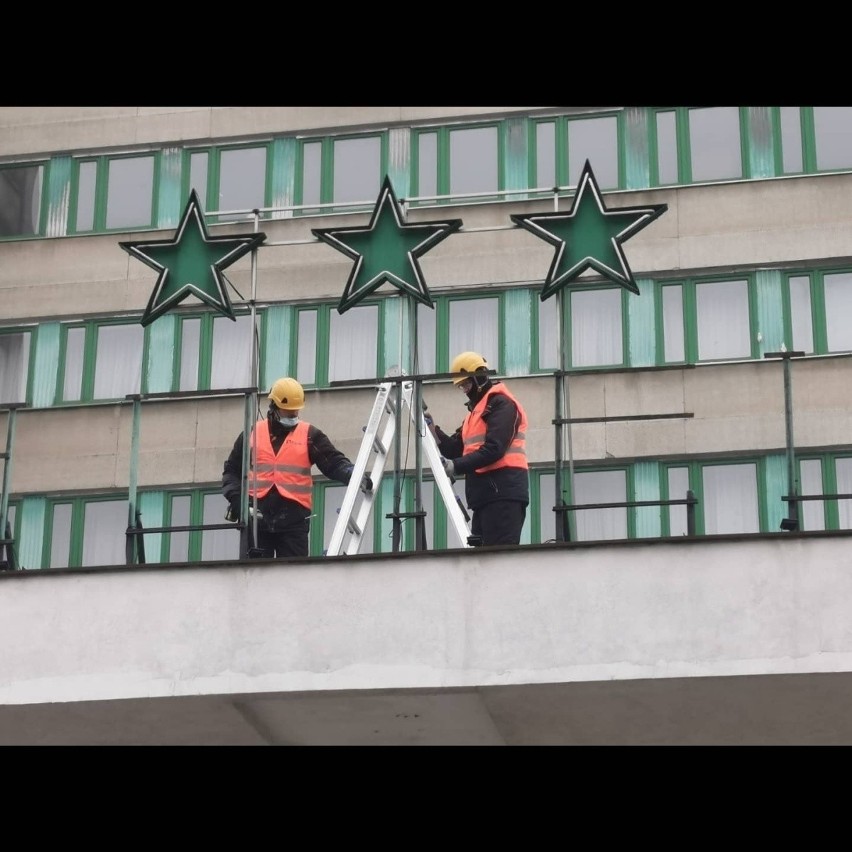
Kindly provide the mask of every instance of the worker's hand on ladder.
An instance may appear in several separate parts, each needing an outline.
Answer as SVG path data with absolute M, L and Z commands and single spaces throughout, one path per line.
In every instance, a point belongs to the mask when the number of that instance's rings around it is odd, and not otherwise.
M 441 462 L 445 472 L 449 477 L 455 477 L 455 465 L 453 460 L 441 457 Z
M 373 488 L 373 483 L 371 478 L 369 475 L 365 474 L 362 479 L 360 487 L 362 491 L 367 492 L 371 492 Z

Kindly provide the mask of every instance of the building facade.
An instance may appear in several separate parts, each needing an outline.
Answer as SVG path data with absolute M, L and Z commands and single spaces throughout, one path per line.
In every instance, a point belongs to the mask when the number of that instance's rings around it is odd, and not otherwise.
M 521 546 L 551 543 L 557 536 L 557 470 L 563 466 L 561 495 L 570 510 L 570 539 L 578 543 L 789 533 L 792 493 L 811 497 L 794 505 L 795 529 L 806 533 L 852 529 L 852 433 L 846 392 L 852 339 L 852 108 L 848 107 L 73 107 L 0 109 L 0 420 L 7 436 L 5 505 L 16 566 L 29 571 L 120 566 L 126 561 L 129 488 L 137 488 L 142 525 L 162 530 L 144 535 L 145 563 L 167 565 L 235 560 L 240 550 L 237 529 L 170 529 L 220 523 L 227 507 L 219 489 L 223 463 L 243 425 L 245 390 L 292 374 L 307 388 L 306 416 L 354 460 L 376 390 L 370 383 L 413 357 L 415 373 L 445 373 L 457 351 L 479 350 L 527 408 L 531 498 Z M 567 289 L 564 298 L 539 299 L 554 248 L 513 224 L 511 215 L 570 209 L 577 178 L 588 159 L 608 208 L 666 204 L 666 212 L 623 245 L 639 295 L 591 273 Z M 412 223 L 461 218 L 463 227 L 420 260 L 435 305 L 412 307 L 396 289 L 381 288 L 342 315 L 337 308 L 352 262 L 314 237 L 311 229 L 365 224 L 386 174 Z M 173 235 L 191 189 L 198 193 L 212 235 L 264 232 L 265 243 L 227 270 L 236 322 L 190 300 L 146 326 L 139 324 L 157 275 L 120 249 L 119 242 Z M 316 473 L 310 559 L 323 559 L 345 489 Z M 361 552 L 390 555 L 394 482 L 384 479 Z M 423 473 L 428 546 L 435 551 L 459 548 L 427 469 Z M 423 394 L 436 423 L 451 432 L 465 414 L 458 392 L 440 379 L 424 381 Z M 570 424 L 559 439 L 554 391 L 563 355 Z M 404 509 L 415 505 L 413 456 L 402 464 Z M 414 551 L 414 530 L 404 526 L 404 551 Z M 135 427 L 132 396 L 143 400 Z

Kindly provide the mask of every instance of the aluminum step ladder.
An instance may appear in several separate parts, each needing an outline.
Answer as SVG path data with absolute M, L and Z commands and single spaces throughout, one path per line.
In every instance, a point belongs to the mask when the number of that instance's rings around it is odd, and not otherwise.
M 325 555 L 358 554 L 387 464 L 389 452 L 395 435 L 397 422 L 396 399 L 393 382 L 380 383 L 363 439 L 327 550 Z M 426 424 L 423 411 L 415 412 L 412 407 L 413 381 L 401 383 L 400 395 L 403 411 L 407 409 L 411 419 L 417 429 L 437 487 L 445 505 L 449 521 L 463 547 L 469 547 L 470 530 L 466 515 L 441 462 L 441 456 L 434 437 Z M 362 490 L 361 485 L 365 473 L 370 476 L 374 487 L 369 492 Z

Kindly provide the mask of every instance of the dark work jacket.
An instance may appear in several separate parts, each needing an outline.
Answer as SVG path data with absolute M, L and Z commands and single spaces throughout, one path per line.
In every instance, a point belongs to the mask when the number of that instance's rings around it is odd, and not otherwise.
M 473 511 L 496 500 L 510 500 L 529 505 L 529 479 L 527 470 L 519 468 L 501 468 L 484 473 L 476 473 L 475 469 L 491 464 L 503 456 L 511 443 L 520 423 L 520 417 L 516 404 L 503 394 L 494 394 L 490 398 L 482 417 L 486 425 L 486 433 L 484 443 L 477 451 L 464 456 L 461 426 L 450 436 L 434 425 L 439 450 L 444 457 L 454 461 L 457 475 L 465 475 L 465 494 L 468 507 Z M 486 391 L 497 382 L 489 382 L 483 388 L 474 390 L 468 397 L 467 408 L 471 412 Z
M 324 432 L 311 423 L 308 432 L 308 452 L 310 461 L 328 478 L 348 485 L 351 474 L 352 463 L 343 453 L 336 449 Z M 238 503 L 240 499 L 243 474 L 242 466 L 244 437 L 242 432 L 236 439 L 229 455 L 225 462 L 222 477 L 222 493 L 230 504 Z M 275 519 L 284 514 L 291 518 L 307 518 L 311 512 L 300 504 L 282 497 L 275 487 L 270 492 L 258 501 L 258 508 L 271 527 L 275 523 Z M 273 451 L 277 452 L 287 435 L 294 427 L 283 426 L 276 420 L 268 418 L 270 426 L 270 435 Z

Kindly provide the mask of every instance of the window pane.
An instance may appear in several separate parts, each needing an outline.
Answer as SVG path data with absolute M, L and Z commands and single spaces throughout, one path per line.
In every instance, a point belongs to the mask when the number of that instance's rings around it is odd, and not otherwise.
M 438 194 L 437 165 L 437 133 L 426 133 L 418 135 L 418 196 L 433 196 Z
M 321 142 L 306 143 L 303 147 L 303 162 L 302 203 L 305 205 L 321 203 Z
M 555 122 L 543 122 L 536 125 L 536 177 L 535 188 L 550 188 L 556 186 L 555 126 Z
M 820 460 L 802 460 L 800 464 L 800 483 L 799 494 L 804 495 L 818 495 L 824 493 L 822 485 L 822 469 Z M 825 516 L 824 503 L 820 501 L 805 501 L 799 504 L 799 515 L 801 522 L 801 530 L 825 530 Z M 785 503 L 785 515 L 787 506 Z
M 668 499 L 686 499 L 689 485 L 688 467 L 669 468 L 667 472 Z M 669 524 L 669 535 L 674 536 L 684 536 L 688 534 L 687 511 L 687 505 L 668 506 Z
M 152 224 L 154 167 L 154 156 L 114 159 L 109 161 L 106 228 L 118 228 L 148 226 Z
M 30 332 L 22 332 L 10 334 L 0 334 L 0 403 L 17 403 L 26 401 L 26 391 L 29 356 Z
M 497 298 L 484 298 L 482 299 L 458 300 L 449 302 L 449 346 L 448 363 L 460 352 L 473 351 L 482 354 L 486 360 L 490 369 L 498 370 L 500 361 L 499 338 L 499 303 Z
M 431 373 L 436 372 L 436 361 L 435 357 L 436 347 L 436 310 L 421 304 L 417 304 L 417 348 L 414 361 L 414 373 Z
M 852 493 L 852 458 L 840 458 L 836 460 L 835 472 L 836 470 L 837 493 L 842 494 L 847 494 Z M 837 501 L 839 521 L 839 529 L 845 529 L 852 528 L 852 500 L 845 499 Z
M 336 140 L 334 144 L 334 170 L 333 201 L 342 202 L 373 201 L 379 193 L 382 178 L 381 171 L 381 137 Z
M 66 401 L 78 401 L 81 397 L 85 334 L 85 328 L 72 328 L 67 330 L 65 354 L 65 369 L 62 399 Z
M 742 177 L 742 164 L 739 113 L 738 107 L 712 107 L 689 110 L 689 124 L 692 176 L 692 181 L 707 181 Z
M 93 230 L 94 224 L 96 178 L 97 166 L 95 162 L 88 161 L 80 164 L 79 169 L 77 206 L 76 215 L 76 231 L 82 231 Z
M 656 114 L 658 176 L 660 184 L 674 184 L 678 182 L 676 124 L 675 112 L 663 112 Z
M 852 324 L 848 321 L 852 313 L 852 274 L 843 273 L 839 274 L 826 275 L 824 281 L 827 341 L 828 351 L 846 351 L 852 349 Z
M 0 169 L 0 237 L 38 235 L 43 174 L 43 165 L 24 167 L 6 168 Z
M 807 353 L 813 353 L 813 338 L 810 290 L 810 279 L 806 276 L 798 276 L 789 279 L 792 332 L 792 341 L 794 350 L 803 351 Z
M 56 504 L 53 508 L 50 561 L 49 567 L 54 568 L 68 567 L 69 561 L 72 508 L 71 504 Z M 125 528 L 126 526 L 126 514 L 125 516 Z
M 203 209 L 207 210 L 207 192 L 208 170 L 209 156 L 207 152 L 197 152 L 190 155 L 190 189 L 195 189 L 199 197 Z
M 626 473 L 623 469 L 612 471 L 574 472 L 574 504 L 591 504 L 626 501 Z M 593 509 L 579 510 L 574 512 L 578 540 L 622 539 L 627 537 L 627 509 L 621 508 Z
M 538 327 L 539 333 L 538 364 L 541 369 L 558 369 L 560 356 L 557 329 L 557 322 L 558 312 L 555 307 L 554 299 L 543 301 L 536 299 L 538 306 Z
M 623 362 L 622 320 L 621 311 L 621 290 L 610 289 L 589 291 L 579 291 L 571 294 L 572 363 L 575 367 L 619 364 Z
M 683 293 L 681 285 L 663 286 L 662 292 L 663 327 L 664 345 L 664 358 L 666 362 L 677 361 L 685 361 L 683 303 Z
M 126 500 L 89 502 L 84 505 L 84 536 L 81 566 L 99 565 L 118 565 L 126 563 L 126 533 L 128 517 L 128 504 Z
M 703 506 L 706 534 L 741 533 L 759 532 L 759 522 L 756 477 L 756 466 L 752 464 L 707 466 L 702 469 L 703 483 Z
M 296 378 L 303 384 L 316 384 L 316 378 L 317 315 L 317 311 L 300 311 L 298 315 L 298 332 L 297 365 Z
M 816 149 L 817 168 L 821 170 L 847 168 L 852 166 L 852 107 L 837 107 L 822 106 L 813 108 Z
M 169 548 L 169 562 L 178 562 L 189 561 L 189 539 L 190 533 L 186 531 L 168 533 L 170 539 Z M 171 526 L 188 526 L 190 522 L 190 508 L 191 498 L 188 494 L 172 497 L 171 506 Z
M 496 126 L 455 130 L 450 132 L 450 193 L 456 195 L 467 193 L 479 193 L 499 189 L 498 166 L 498 138 Z
M 375 378 L 377 373 L 378 306 L 372 305 L 352 308 L 341 315 L 335 311 L 331 313 L 330 322 L 329 367 L 329 382 L 363 378 Z
M 233 529 L 203 530 L 202 535 L 202 546 L 201 561 L 216 560 L 239 559 L 239 531 L 235 525 Z M 224 499 L 219 492 L 210 494 L 205 494 L 203 498 L 203 525 L 223 523 L 226 508 Z
M 235 322 L 226 317 L 215 317 L 213 323 L 212 361 L 210 385 L 210 389 L 223 389 L 249 387 L 254 383 L 251 377 L 251 348 L 254 344 L 252 332 L 252 322 L 250 314 L 237 317 Z
M 698 356 L 700 360 L 745 357 L 749 357 L 751 352 L 749 326 L 748 291 L 747 281 L 731 281 L 727 282 L 707 282 L 696 285 L 698 340 Z
M 267 153 L 265 146 L 255 148 L 231 149 L 222 151 L 220 161 L 218 211 L 248 211 L 265 206 L 266 163 Z M 236 218 L 251 218 L 251 212 L 247 212 L 242 216 Z
M 618 167 L 617 120 L 615 116 L 573 120 L 568 122 L 568 178 L 570 186 L 576 184 L 587 159 L 589 161 L 596 180 L 601 189 L 618 188 Z
M 139 393 L 141 385 L 141 372 L 144 328 L 138 325 L 124 325 L 102 326 L 97 329 L 97 347 L 93 399 L 121 398 L 128 394 Z
M 198 390 L 198 383 L 199 350 L 200 344 L 200 319 L 184 319 L 181 324 L 181 346 L 180 379 L 179 390 Z
M 780 107 L 780 114 L 783 168 L 783 173 L 797 173 L 803 170 L 800 107 Z

